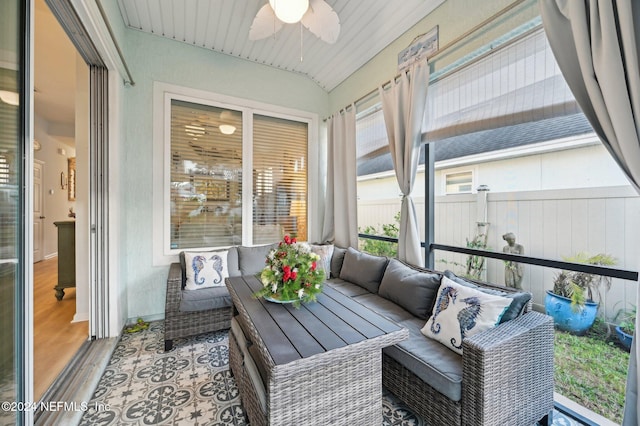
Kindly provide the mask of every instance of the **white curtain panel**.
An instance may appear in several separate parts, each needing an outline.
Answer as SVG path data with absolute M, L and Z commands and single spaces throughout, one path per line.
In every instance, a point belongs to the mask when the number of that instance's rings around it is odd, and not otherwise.
M 640 69 L 639 65 L 640 27 L 640 2 L 628 0 L 613 1 L 609 0 L 539 0 L 544 27 L 552 49 L 563 74 L 577 101 L 599 137 L 625 173 L 633 186 L 640 194 Z M 640 345 L 634 336 L 627 382 L 627 390 L 623 425 L 638 425 L 638 409 L 640 402 L 638 395 L 639 372 L 637 361 Z M 640 324 L 636 318 L 636 331 Z
M 347 110 L 333 114 L 328 120 L 328 126 L 327 178 L 324 220 L 322 234 L 322 241 L 333 241 L 337 246 L 358 248 L 357 209 L 357 179 L 356 172 L 355 105 Z
M 398 184 L 403 195 L 401 208 L 398 250 L 398 259 L 416 265 L 422 265 L 419 225 L 414 203 L 411 197 L 418 165 L 421 140 L 421 132 L 426 102 L 429 76 L 429 68 L 426 59 L 412 65 L 409 69 L 391 82 L 391 87 L 387 89 L 380 87 L 379 91 L 392 159 Z

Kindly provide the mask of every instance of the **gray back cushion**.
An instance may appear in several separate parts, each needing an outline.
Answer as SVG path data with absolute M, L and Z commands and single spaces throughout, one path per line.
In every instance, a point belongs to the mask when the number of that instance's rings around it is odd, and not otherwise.
M 361 252 L 349 247 L 345 253 L 344 260 L 340 273 L 340 278 L 358 285 L 366 289 L 372 293 L 377 293 L 381 281 L 389 259 L 385 257 L 376 256 Z
M 334 249 L 331 261 L 331 271 L 330 278 L 339 278 L 343 264 L 345 255 L 347 249 L 335 246 L 334 245 Z
M 278 247 L 278 243 L 273 244 L 249 247 L 245 246 L 237 246 L 239 268 L 242 275 L 254 275 L 262 271 L 266 265 L 266 260 L 267 256 L 271 250 Z
M 227 262 L 229 274 L 230 277 L 241 276 L 242 274 L 240 270 L 239 265 L 238 251 L 236 246 L 234 246 L 229 248 L 229 250 L 227 258 Z
M 497 295 L 513 299 L 508 309 L 502 316 L 499 323 L 501 324 L 507 321 L 514 319 L 520 315 L 523 314 L 528 303 L 531 298 L 531 294 L 526 292 L 522 292 L 500 291 L 502 290 L 482 286 L 464 279 L 455 275 L 452 271 L 447 270 L 443 273 L 446 277 L 459 284 L 477 289 L 488 294 Z
M 396 259 L 391 259 L 384 273 L 379 289 L 378 294 L 382 297 L 392 301 L 417 317 L 423 319 L 427 319 L 432 310 L 436 295 L 440 286 L 441 278 L 441 274 L 417 270 L 407 265 Z

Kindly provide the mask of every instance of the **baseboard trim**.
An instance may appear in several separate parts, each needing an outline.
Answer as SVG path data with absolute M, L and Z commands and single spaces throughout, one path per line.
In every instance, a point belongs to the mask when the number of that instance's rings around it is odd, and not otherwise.
M 43 395 L 40 402 L 54 404 L 67 403 L 66 409 L 59 408 L 48 411 L 37 410 L 34 414 L 34 426 L 60 424 L 70 425 L 79 424 L 84 412 L 83 408 L 88 406 L 90 400 L 120 338 L 109 338 L 84 342 L 73 358 Z
M 48 255 L 45 255 L 43 259 L 45 260 L 49 260 L 54 258 L 58 256 L 58 254 L 59 253 L 55 252 Z
M 79 322 L 88 321 L 89 319 L 89 314 L 87 313 L 76 313 L 73 318 L 71 322 L 71 323 L 75 323 Z

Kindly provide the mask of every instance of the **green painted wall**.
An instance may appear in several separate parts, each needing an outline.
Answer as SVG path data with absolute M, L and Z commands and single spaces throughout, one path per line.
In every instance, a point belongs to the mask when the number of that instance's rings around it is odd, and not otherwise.
M 152 191 L 154 179 L 163 179 L 153 174 L 152 157 L 154 145 L 163 144 L 161 140 L 153 140 L 153 82 L 157 81 L 266 103 L 316 113 L 321 117 L 328 113 L 328 94 L 315 83 L 306 77 L 211 51 L 125 28 L 116 28 L 115 32 L 120 34 L 119 41 L 136 85 L 122 88 L 123 101 L 122 122 L 124 130 L 117 148 L 121 160 L 116 168 L 121 192 L 117 195 L 120 206 L 120 224 L 121 228 L 119 246 L 115 251 L 120 261 L 120 285 L 127 289 L 127 318 L 163 316 L 168 266 L 152 266 L 152 247 L 153 233 L 163 231 L 152 228 Z

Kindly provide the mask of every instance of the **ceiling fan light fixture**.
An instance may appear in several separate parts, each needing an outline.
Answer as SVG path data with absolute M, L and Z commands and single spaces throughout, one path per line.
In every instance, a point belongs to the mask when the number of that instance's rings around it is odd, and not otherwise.
M 236 128 L 235 126 L 228 124 L 222 124 L 219 126 L 219 130 L 222 134 L 229 135 L 233 134 L 235 132 Z
M 15 92 L 10 91 L 0 90 L 0 100 L 5 103 L 10 105 L 17 106 L 19 105 L 19 94 Z
M 277 18 L 286 23 L 295 23 L 300 21 L 308 9 L 309 7 L 309 0 L 269 0 L 269 3 Z

